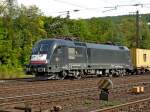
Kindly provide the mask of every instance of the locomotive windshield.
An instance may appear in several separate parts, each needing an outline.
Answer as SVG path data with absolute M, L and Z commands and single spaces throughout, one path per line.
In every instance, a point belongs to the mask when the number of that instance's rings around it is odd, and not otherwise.
M 47 54 L 50 47 L 50 43 L 36 43 L 33 48 L 32 50 L 32 54 Z

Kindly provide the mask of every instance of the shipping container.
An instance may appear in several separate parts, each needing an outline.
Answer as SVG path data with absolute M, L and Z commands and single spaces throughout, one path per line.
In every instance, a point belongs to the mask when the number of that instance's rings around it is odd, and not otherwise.
M 150 50 L 146 49 L 132 48 L 131 51 L 131 57 L 134 68 L 138 69 L 142 68 L 146 69 L 150 69 Z

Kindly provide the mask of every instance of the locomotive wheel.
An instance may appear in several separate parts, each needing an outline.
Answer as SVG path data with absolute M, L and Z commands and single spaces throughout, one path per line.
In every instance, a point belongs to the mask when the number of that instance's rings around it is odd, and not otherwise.
M 79 71 L 75 71 L 74 74 L 75 78 L 77 79 L 81 79 L 81 75 Z
M 113 74 L 108 74 L 108 77 L 113 77 Z
M 75 78 L 80 79 L 83 77 L 80 75 L 79 75 Z
M 76 77 L 76 79 L 80 79 L 84 77 L 84 72 L 82 71 L 76 71 L 75 79 Z
M 120 74 L 122 77 L 126 75 L 126 71 L 123 69 L 122 71 L 121 69 L 121 74 Z
M 68 74 L 66 71 L 62 71 L 63 72 L 60 72 L 58 77 L 60 78 L 58 79 L 64 80 L 65 78 Z

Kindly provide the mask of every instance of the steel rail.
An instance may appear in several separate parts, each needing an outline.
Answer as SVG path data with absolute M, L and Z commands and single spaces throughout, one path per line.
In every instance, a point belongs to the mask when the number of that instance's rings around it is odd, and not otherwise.
M 36 81 L 46 81 L 50 79 L 45 79 L 41 78 L 41 79 L 34 77 L 27 77 L 25 78 L 18 78 L 4 79 L 0 79 L 1 84 L 2 83 L 6 81 L 25 81 L 31 79 L 29 80 Z M 101 78 L 108 78 L 106 77 L 91 77 L 93 78 L 89 77 L 84 78 L 79 80 L 91 80 Z M 140 75 L 126 75 L 123 77 L 138 77 L 142 75 Z M 150 72 L 146 73 L 143 75 L 141 76 L 145 76 L 150 75 L 148 73 L 150 73 Z M 57 81 L 66 81 L 69 79 L 64 79 L 66 80 L 54 80 Z M 76 80 L 75 78 L 74 80 Z M 115 78 L 115 77 L 114 76 L 114 78 Z
M 97 92 L 99 91 L 98 87 L 94 87 L 92 88 L 77 89 L 71 90 L 60 91 L 52 92 L 37 93 L 23 95 L 19 96 L 7 97 L 0 97 L 0 100 L 1 102 L 13 100 L 21 100 L 26 98 L 30 98 L 28 97 L 33 98 L 34 96 L 34 98 L 49 97 L 50 97 L 50 98 L 63 96 L 64 97 L 70 95 L 68 96 L 73 95 L 82 94 L 80 93 L 84 94 L 84 93 L 96 91 Z M 124 87 L 126 86 L 123 86 L 121 89 L 119 85 L 117 88 L 117 86 L 114 88 L 110 90 L 113 92 L 117 91 L 122 91 L 122 89 L 125 90 L 123 89 L 128 89 Z M 127 85 L 126 87 L 134 86 L 132 85 Z M 1 106 L 5 104 L 1 103 L 0 106 Z M 145 84 L 150 84 L 150 83 L 144 83 Z M 143 83 L 139 83 L 142 84 L 143 84 Z
M 63 93 L 77 91 L 82 91 L 80 92 L 84 91 L 89 90 L 91 91 L 96 89 L 97 91 L 98 89 L 98 87 L 94 87 L 92 88 L 77 89 L 72 90 L 60 91 L 52 92 L 48 92 L 44 93 L 46 92 L 42 93 L 34 93 L 29 95 L 25 95 L 12 97 L 4 97 L 6 98 L 2 97 L 4 98 L 0 97 L 0 100 L 3 100 L 7 98 L 8 99 L 17 98 L 31 96 L 36 96 L 43 95 L 54 94 Z M 136 86 L 140 84 L 140 85 L 144 85 L 145 86 L 150 84 L 150 82 L 138 82 L 140 83 L 128 84 L 124 84 L 116 86 L 112 89 L 110 90 L 115 91 L 117 90 L 117 92 L 119 88 L 121 91 L 121 87 L 123 90 L 125 87 L 129 87 Z
M 106 108 L 102 109 L 94 110 L 89 112 L 103 112 L 112 111 L 110 110 L 115 111 L 115 109 L 118 109 L 124 107 L 131 106 L 132 105 L 141 103 L 150 101 L 150 97 L 145 99 L 144 99 L 131 102 L 119 105 Z
M 114 86 L 113 90 L 114 89 L 122 88 L 126 87 L 130 87 L 140 85 L 145 85 L 150 84 L 150 81 L 146 81 L 148 82 L 141 82 L 129 84 L 122 84 Z M 30 89 L 34 89 L 35 88 L 36 90 L 37 87 L 32 86 L 34 85 L 30 85 L 24 88 Z M 1 90 L 0 91 L 4 91 L 5 89 L 5 91 L 9 91 L 15 88 L 4 88 L 4 90 Z M 39 84 L 36 86 L 45 87 L 45 84 Z M 21 86 L 17 87 L 17 90 L 20 90 L 25 89 L 21 87 L 23 86 L 19 87 Z M 66 84 L 60 84 L 63 86 L 68 86 L 68 83 L 64 83 Z M 78 82 L 76 83 L 73 84 L 75 85 L 80 85 Z M 90 85 L 92 81 L 91 81 L 86 84 L 89 85 Z M 61 85 L 59 84 L 51 83 L 54 85 Z M 81 85 L 82 85 L 82 84 L 81 83 Z
M 29 98 L 29 97 L 33 99 L 31 100 L 35 99 L 49 97 L 49 99 L 58 98 L 63 96 L 64 97 L 70 97 L 70 95 L 75 96 L 78 94 L 79 95 L 83 96 L 84 94 L 85 97 L 85 93 L 91 92 L 90 93 L 93 91 L 97 91 L 97 88 L 92 88 L 94 89 L 88 88 L 83 89 L 85 90 L 81 89 L 69 90 L 65 91 L 53 92 L 42 93 L 36 94 L 25 95 L 19 96 L 10 97 L 0 98 L 0 101 L 3 102 L 5 102 L 5 100 L 8 102 L 9 101 L 16 100 L 21 99 L 19 100 L 24 100 L 25 98 Z M 8 104 L 10 103 L 8 103 L 1 103 L 0 105 L 1 106 Z M 25 102 L 27 101 L 23 101 L 23 102 Z M 12 104 L 12 101 L 11 103 L 9 104 Z M 18 101 L 21 102 L 22 102 L 22 101 Z M 82 93 L 83 95 L 81 95 Z

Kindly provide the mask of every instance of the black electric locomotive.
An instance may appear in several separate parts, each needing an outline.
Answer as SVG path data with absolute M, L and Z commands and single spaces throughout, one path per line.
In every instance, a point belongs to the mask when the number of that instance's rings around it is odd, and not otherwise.
M 30 62 L 26 67 L 26 73 L 30 74 L 34 74 L 35 76 L 46 77 L 44 76 L 54 79 L 63 79 L 68 76 L 74 77 L 77 78 L 85 77 L 88 75 L 95 75 L 100 76 L 104 75 L 109 76 L 116 75 L 116 76 L 120 75 L 124 75 L 131 71 L 133 69 L 131 61 L 130 52 L 128 48 L 124 46 L 110 45 L 103 44 L 87 43 L 77 41 L 73 41 L 61 39 L 43 39 L 45 40 L 41 40 L 34 45 L 32 50 L 32 54 L 30 58 Z

